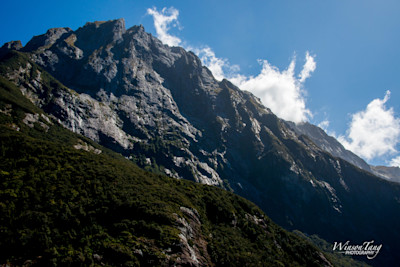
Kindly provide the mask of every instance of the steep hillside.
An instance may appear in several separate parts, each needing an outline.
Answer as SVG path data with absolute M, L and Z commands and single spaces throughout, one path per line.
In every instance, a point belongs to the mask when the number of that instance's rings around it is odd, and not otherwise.
M 237 88 L 227 80 L 217 81 L 194 54 L 178 47 L 168 47 L 146 32 L 141 25 L 125 30 L 124 21 L 120 20 L 89 23 L 75 31 L 68 28 L 50 29 L 46 34 L 34 37 L 24 48 L 11 44 L 6 46 L 23 52 L 14 52 L 4 56 L 0 65 L 1 75 L 14 84 L 37 106 L 56 119 L 65 127 L 122 154 L 144 168 L 176 178 L 183 178 L 224 188 L 245 197 L 254 202 L 276 222 L 288 229 L 298 229 L 309 234 L 318 234 L 329 242 L 351 240 L 357 243 L 372 240 L 383 244 L 383 249 L 373 263 L 377 265 L 389 265 L 400 261 L 398 240 L 400 236 L 400 185 L 388 182 L 358 168 L 344 160 L 335 157 L 323 150 L 309 138 L 293 130 L 286 122 L 279 119 L 254 96 Z
M 0 76 L 0 264 L 11 266 L 30 266 L 35 263 L 41 266 L 89 266 L 242 266 L 333 266 L 320 251 L 296 235 L 288 232 L 277 226 L 254 204 L 238 196 L 218 188 L 150 173 L 139 168 L 131 162 L 84 137 L 70 132 L 59 125 L 56 120 L 32 104 L 15 86 Z
M 345 149 L 343 145 L 337 140 L 333 137 L 328 135 L 325 131 L 318 127 L 309 123 L 301 123 L 297 124 L 290 122 L 286 122 L 290 127 L 300 135 L 305 135 L 311 139 L 318 146 L 325 151 L 333 155 L 333 156 L 341 158 L 364 170 L 372 173 L 371 167 L 362 159 L 350 151 Z

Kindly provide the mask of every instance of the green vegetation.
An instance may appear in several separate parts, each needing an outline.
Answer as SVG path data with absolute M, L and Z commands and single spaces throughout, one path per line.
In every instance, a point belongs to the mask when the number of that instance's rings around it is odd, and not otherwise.
M 220 189 L 190 182 L 147 173 L 126 160 L 112 158 L 105 154 L 97 155 L 60 145 L 54 142 L 39 140 L 1 126 L 0 131 L 1 162 L 0 167 L 0 239 L 1 263 L 9 262 L 20 265 L 27 260 L 37 261 L 44 264 L 96 264 L 96 254 L 101 258 L 101 262 L 112 265 L 135 265 L 153 263 L 157 265 L 168 264 L 169 259 L 164 251 L 171 250 L 170 254 L 179 253 L 180 249 L 179 231 L 177 227 L 177 216 L 185 217 L 179 207 L 197 209 L 201 220 L 201 234 L 208 244 L 207 248 L 213 262 L 223 266 L 269 263 L 275 263 L 307 265 L 317 263 L 318 251 L 313 247 L 299 238 L 281 229 L 265 217 L 266 230 L 248 218 L 254 214 L 259 218 L 264 218 L 263 213 L 255 206 L 242 198 Z M 236 220 L 235 227 L 231 223 Z
M 24 97 L 16 86 L 0 75 L 0 264 L 19 265 L 34 263 L 53 266 L 60 265 L 159 266 L 172 265 L 181 258 L 187 246 L 198 251 L 204 265 L 231 266 L 324 266 L 323 254 L 310 243 L 276 225 L 256 206 L 243 198 L 221 189 L 147 172 L 121 156 L 101 147 L 87 139 L 63 128 L 54 121 L 48 122 L 41 114 L 46 114 Z M 102 151 L 100 155 L 72 147 L 82 141 Z M 183 232 L 182 221 L 190 223 L 193 232 L 186 245 L 182 237 Z M 23 122 L 27 114 L 40 114 L 32 127 Z M 194 218 L 184 210 L 190 210 L 199 216 Z M 4 74 L 5 64 L 0 67 L 0 72 Z M 48 86 L 62 86 L 59 82 Z M 18 58 L 25 57 L 18 53 Z
M 28 261 L 49 265 L 63 264 L 72 265 L 90 265 L 94 264 L 125 265 L 168 265 L 181 250 L 177 217 L 185 218 L 180 207 L 197 209 L 201 220 L 201 235 L 208 244 L 207 251 L 211 257 L 211 261 L 219 265 L 245 264 L 256 265 L 262 262 L 296 262 L 303 264 L 316 259 L 317 253 L 313 247 L 279 228 L 267 219 L 268 225 L 267 231 L 248 219 L 249 214 L 263 217 L 262 212 L 248 201 L 220 189 L 148 173 L 121 157 L 109 152 L 98 155 L 74 149 L 72 145 L 78 143 L 78 139 L 89 141 L 64 129 L 53 122 L 47 133 L 37 122 L 32 129 L 22 122 L 27 113 L 44 113 L 31 104 L 14 85 L 1 78 L 0 116 L 0 252 L 0 263 L 10 262 L 19 266 Z M 291 251 L 280 250 L 278 246 L 289 246 L 292 239 L 301 244 L 314 257 L 306 258 Z M 231 226 L 236 219 L 236 227 Z M 290 240 L 282 239 L 282 234 Z

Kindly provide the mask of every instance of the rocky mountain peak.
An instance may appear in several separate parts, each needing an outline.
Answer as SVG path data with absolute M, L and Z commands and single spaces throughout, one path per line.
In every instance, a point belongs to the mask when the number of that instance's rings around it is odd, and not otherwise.
M 141 32 L 145 32 L 145 29 L 143 25 L 141 24 L 139 25 L 135 25 L 128 29 L 127 31 L 130 32 L 134 33 Z
M 69 28 L 68 27 L 64 28 L 55 28 L 49 29 L 46 33 L 42 35 L 34 36 L 26 45 L 23 49 L 25 51 L 33 51 L 41 49 L 44 50 L 49 48 L 60 38 L 64 35 L 69 33 L 73 31 Z
M 76 32 L 79 41 L 77 44 L 77 46 L 84 50 L 95 50 L 89 48 L 95 48 L 95 46 L 107 45 L 109 43 L 121 41 L 123 35 L 126 31 L 125 24 L 125 20 L 122 18 L 116 20 L 106 21 L 102 21 L 90 22 L 86 23 L 83 27 L 79 28 Z
M 21 41 L 17 40 L 19 41 L 11 41 L 4 44 L 0 49 L 0 58 L 4 55 L 8 53 L 9 51 L 14 50 L 19 50 L 23 47 L 21 43 Z
M 125 20 L 124 18 L 120 18 L 118 19 L 106 21 L 100 21 L 88 22 L 82 27 L 89 27 L 94 25 L 97 28 L 103 27 L 107 25 L 110 26 L 110 25 L 115 28 L 121 28 L 125 29 Z
M 14 50 L 18 50 L 22 48 L 22 46 L 21 41 L 17 40 L 18 41 L 11 41 L 4 44 L 1 48 L 2 49 Z

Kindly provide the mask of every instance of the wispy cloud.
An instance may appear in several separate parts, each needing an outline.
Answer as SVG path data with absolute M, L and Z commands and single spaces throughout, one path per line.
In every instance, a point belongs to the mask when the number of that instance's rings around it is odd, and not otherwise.
M 316 67 L 316 63 L 314 57 L 310 55 L 308 51 L 306 53 L 306 61 L 301 72 L 299 76 L 299 82 L 302 83 L 308 78 L 312 75 L 310 74 L 315 71 Z
M 205 47 L 199 48 L 187 47 L 187 49 L 193 51 L 197 55 L 198 55 L 204 65 L 208 67 L 213 74 L 214 78 L 218 80 L 221 80 L 225 78 L 229 78 L 234 77 L 238 75 L 237 73 L 240 69 L 238 65 L 231 65 L 227 59 L 217 57 L 214 51 L 210 47 L 206 46 Z
M 306 106 L 304 83 L 316 69 L 315 57 L 310 55 L 308 51 L 306 54 L 305 63 L 300 73 L 296 76 L 294 71 L 296 62 L 296 58 L 293 59 L 286 70 L 281 71 L 266 60 L 258 60 L 261 66 L 261 70 L 259 74 L 255 76 L 247 76 L 239 74 L 240 69 L 239 66 L 230 64 L 227 59 L 217 57 L 212 49 L 207 46 L 201 48 L 186 46 L 186 49 L 191 50 L 199 56 L 205 66 L 209 68 L 217 80 L 228 79 L 240 88 L 251 92 L 261 99 L 262 103 L 273 111 L 280 118 L 298 123 L 299 122 L 307 121 L 312 116 L 311 112 Z M 178 19 L 179 11 L 172 7 L 168 9 L 164 8 L 159 13 L 156 8 L 148 9 L 147 13 L 153 16 L 158 39 L 169 45 L 178 45 L 183 42 L 177 37 L 173 36 L 168 33 L 169 27 L 172 23 L 178 23 Z
M 324 130 L 326 132 L 328 132 L 329 124 L 330 126 L 330 122 L 329 120 L 325 120 L 321 122 L 317 125 L 317 126 Z
M 382 99 L 375 99 L 368 104 L 365 110 L 356 113 L 352 115 L 352 119 L 347 132 L 345 136 L 339 136 L 339 141 L 348 149 L 369 161 L 369 160 L 386 155 L 394 155 L 398 152 L 396 148 L 397 145 L 400 141 L 400 119 L 395 117 L 393 108 L 387 108 L 385 105 L 390 97 L 390 91 L 387 91 L 385 97 Z M 393 159 L 393 164 L 398 164 L 400 158 Z
M 155 7 L 147 9 L 147 14 L 153 16 L 154 24 L 156 30 L 157 36 L 162 42 L 170 46 L 177 46 L 181 43 L 181 39 L 168 33 L 170 29 L 170 25 L 177 26 L 178 21 L 179 11 L 173 7 L 167 8 L 163 8 L 159 13 Z

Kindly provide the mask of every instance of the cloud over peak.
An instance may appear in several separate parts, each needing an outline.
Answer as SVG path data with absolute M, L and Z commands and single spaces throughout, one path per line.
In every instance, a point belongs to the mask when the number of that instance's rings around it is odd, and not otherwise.
M 245 77 L 241 76 L 235 77 L 231 80 L 240 88 L 251 92 L 261 99 L 262 103 L 269 108 L 279 117 L 286 120 L 292 121 L 297 123 L 307 121 L 312 115 L 311 111 L 306 108 L 305 93 L 303 85 L 306 80 L 316 68 L 316 64 L 313 57 L 307 51 L 306 56 L 306 61 L 298 78 L 296 78 L 295 69 L 296 60 L 294 57 L 286 70 L 280 71 L 277 67 L 273 66 L 266 60 L 259 60 L 259 62 L 262 66 L 261 72 L 256 76 Z

